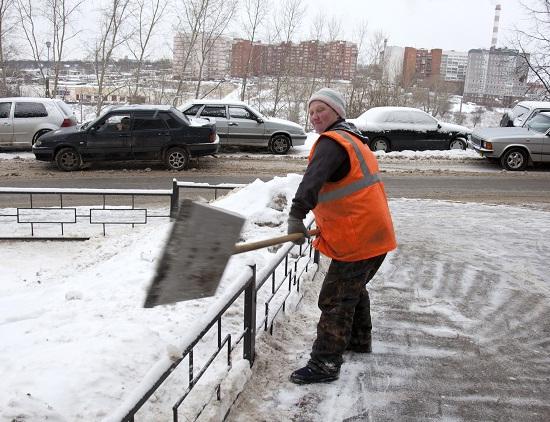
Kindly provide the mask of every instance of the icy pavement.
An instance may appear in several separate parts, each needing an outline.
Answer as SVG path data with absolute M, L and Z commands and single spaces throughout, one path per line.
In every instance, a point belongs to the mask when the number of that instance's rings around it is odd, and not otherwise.
M 273 338 L 265 334 L 257 344 L 258 354 L 252 377 L 230 414 L 231 421 L 550 421 L 550 286 L 547 268 L 550 252 L 548 213 L 511 207 L 412 200 L 392 202 L 392 211 L 400 244 L 397 251 L 389 255 L 379 273 L 370 284 L 374 329 L 373 353 L 369 355 L 346 353 L 340 379 L 330 384 L 298 386 L 288 382 L 289 373 L 307 362 L 319 314 L 316 305 L 318 291 L 327 263 L 324 259 L 316 286 L 307 291 L 296 313 L 289 313 L 285 322 L 276 326 Z M 465 218 L 468 224 L 460 225 L 449 223 Z

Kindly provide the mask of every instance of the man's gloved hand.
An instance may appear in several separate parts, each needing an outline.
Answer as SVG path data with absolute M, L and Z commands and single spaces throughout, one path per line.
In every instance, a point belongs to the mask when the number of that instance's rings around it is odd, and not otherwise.
M 295 244 L 300 245 L 305 242 L 305 238 L 309 238 L 308 232 L 302 220 L 297 218 L 290 215 L 288 218 L 288 225 L 287 234 L 301 233 L 305 236 L 293 241 Z

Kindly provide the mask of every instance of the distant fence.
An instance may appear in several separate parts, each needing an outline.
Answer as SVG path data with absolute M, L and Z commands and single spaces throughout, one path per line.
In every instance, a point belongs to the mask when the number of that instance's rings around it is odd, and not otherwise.
M 2 238 L 30 238 L 65 239 L 78 238 L 98 231 L 89 229 L 93 227 L 100 227 L 102 234 L 106 235 L 107 227 L 118 225 L 135 225 L 146 224 L 153 219 L 168 218 L 175 215 L 181 194 L 180 190 L 205 190 L 213 192 L 215 200 L 221 190 L 225 192 L 245 185 L 239 184 L 230 184 L 214 185 L 198 183 L 179 182 L 174 178 L 171 189 L 92 189 L 70 188 L 22 188 L 0 187 L 0 224 L 3 229 L 0 233 Z

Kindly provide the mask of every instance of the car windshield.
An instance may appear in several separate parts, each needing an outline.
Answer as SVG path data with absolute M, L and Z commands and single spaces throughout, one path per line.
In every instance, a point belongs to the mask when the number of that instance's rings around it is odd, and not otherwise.
M 527 124 L 528 129 L 536 131 L 542 133 L 546 133 L 550 127 L 550 115 L 545 113 L 539 113 L 530 119 Z
M 252 106 L 248 105 L 247 107 L 258 117 L 264 119 L 265 119 L 265 116 Z
M 366 111 L 360 115 L 357 119 L 365 123 L 368 121 L 371 122 L 378 122 L 383 121 L 386 114 L 385 110 L 381 108 L 374 107 Z
M 528 108 L 520 105 L 516 105 L 511 111 L 513 119 L 517 119 L 521 121 L 525 120 L 526 115 L 529 110 Z

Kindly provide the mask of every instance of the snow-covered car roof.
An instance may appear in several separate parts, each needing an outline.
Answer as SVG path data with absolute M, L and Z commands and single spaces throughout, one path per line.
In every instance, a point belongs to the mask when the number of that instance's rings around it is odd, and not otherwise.
M 550 102 L 546 101 L 521 101 L 516 104 L 516 105 L 523 106 L 531 109 L 540 108 L 550 108 Z
M 366 122 L 368 120 L 369 122 L 376 123 L 387 121 L 387 116 L 391 114 L 395 114 L 396 112 L 403 113 L 411 113 L 411 115 L 419 112 L 425 114 L 429 116 L 430 115 L 417 108 L 406 107 L 388 106 L 381 107 L 374 107 L 366 111 L 354 120 Z M 411 121 L 415 121 L 416 119 L 411 118 Z
M 245 102 L 238 100 L 211 99 L 193 99 L 195 100 L 190 100 L 188 101 L 183 105 L 179 107 L 178 108 L 182 109 L 183 107 L 195 104 L 209 104 L 232 105 L 245 106 L 250 107 L 250 105 Z

